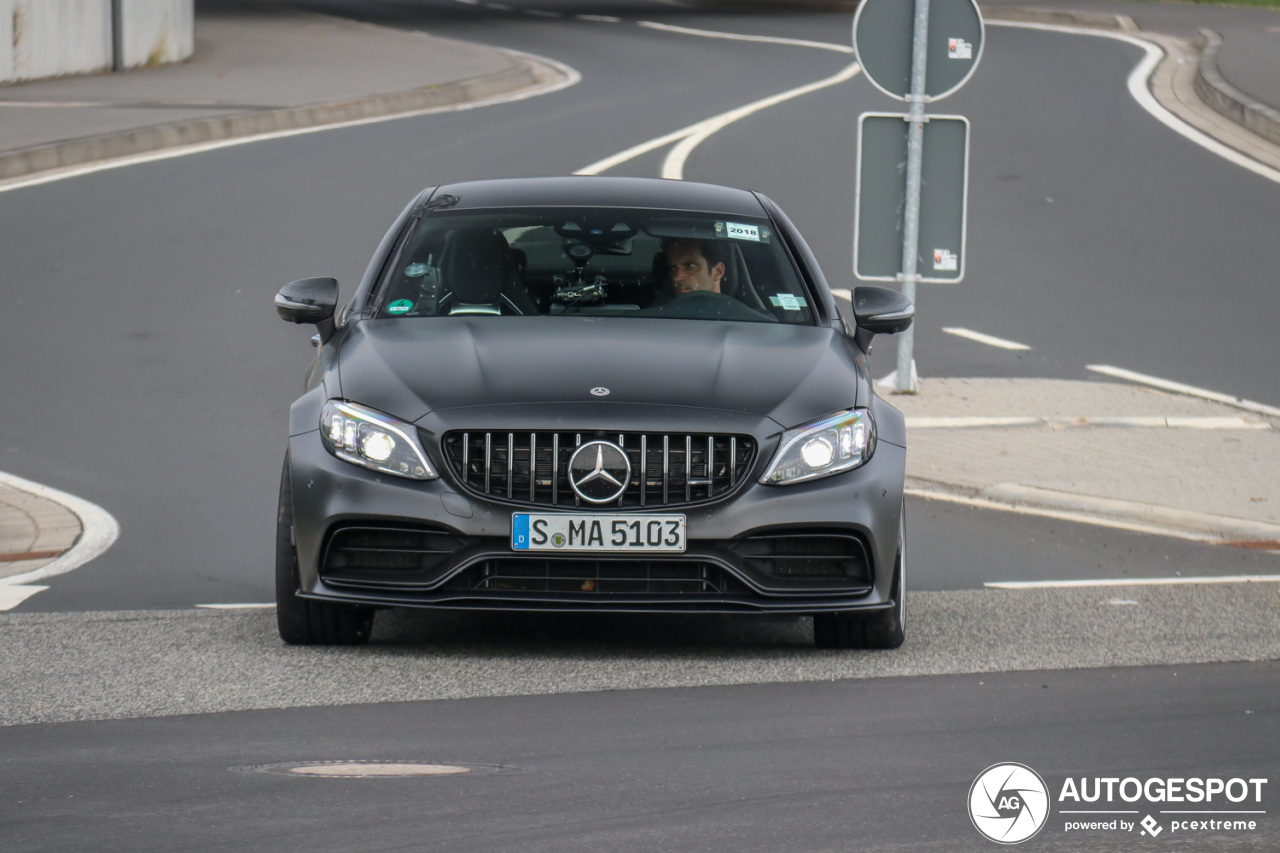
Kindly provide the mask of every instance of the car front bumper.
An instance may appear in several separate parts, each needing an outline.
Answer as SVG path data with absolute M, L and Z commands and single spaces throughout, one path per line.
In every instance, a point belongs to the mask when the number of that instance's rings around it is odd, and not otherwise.
M 811 614 L 891 607 L 891 588 L 903 494 L 905 449 L 881 440 L 869 462 L 852 471 L 791 486 L 762 486 L 756 482 L 776 447 L 776 441 L 762 440 L 750 480 L 730 496 L 712 503 L 644 511 L 686 515 L 687 549 L 680 555 L 528 554 L 511 549 L 512 513 L 545 510 L 468 494 L 434 452 L 428 451 L 441 473 L 440 480 L 415 481 L 369 471 L 334 458 L 323 448 L 318 431 L 294 436 L 290 443 L 294 528 L 301 595 L 310 599 L 367 605 L 482 610 L 514 610 Z M 779 572 L 785 563 L 750 558 L 754 543 L 778 537 L 811 537 L 850 545 L 849 570 L 840 576 L 798 576 Z M 431 554 L 409 567 L 335 565 L 335 553 L 355 554 L 357 564 L 387 542 L 412 543 L 416 553 Z M 621 510 L 594 510 L 607 516 Z

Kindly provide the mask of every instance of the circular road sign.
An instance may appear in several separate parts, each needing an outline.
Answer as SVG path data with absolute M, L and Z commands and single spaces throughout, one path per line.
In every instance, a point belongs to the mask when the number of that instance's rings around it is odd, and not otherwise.
M 910 94 L 915 15 L 915 3 L 908 0 L 863 0 L 854 19 L 853 42 L 856 57 L 868 79 L 878 88 L 895 99 L 907 100 Z M 934 102 L 953 93 L 969 79 L 979 62 L 984 40 L 984 24 L 975 0 L 929 0 L 926 85 L 924 93 Z

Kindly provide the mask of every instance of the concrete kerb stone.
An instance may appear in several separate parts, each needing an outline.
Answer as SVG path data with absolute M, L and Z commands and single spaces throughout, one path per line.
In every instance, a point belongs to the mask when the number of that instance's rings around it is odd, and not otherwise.
M 1223 77 L 1218 68 L 1217 57 L 1224 40 L 1211 29 L 1200 29 L 1198 37 L 1193 42 L 1200 51 L 1195 82 L 1196 92 L 1205 103 L 1220 114 L 1273 143 L 1280 144 L 1280 111 L 1248 96 L 1233 86 Z
M 558 70 L 524 57 L 512 55 L 512 67 L 495 73 L 412 90 L 348 101 L 246 113 L 152 126 L 124 132 L 75 139 L 0 154 L 0 179 L 8 179 L 105 160 L 152 152 L 164 149 L 380 117 L 384 117 L 494 98 L 558 81 L 562 75 Z

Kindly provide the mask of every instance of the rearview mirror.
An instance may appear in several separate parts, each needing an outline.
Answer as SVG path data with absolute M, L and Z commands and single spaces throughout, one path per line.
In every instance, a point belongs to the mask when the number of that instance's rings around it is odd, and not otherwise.
M 278 315 L 286 321 L 299 324 L 319 324 L 332 319 L 335 312 L 339 289 L 337 280 L 333 278 L 308 278 L 289 283 L 283 287 L 275 297 L 275 304 Z
M 859 329 L 874 334 L 894 334 L 904 331 L 910 327 L 914 319 L 914 307 L 911 301 L 900 292 L 886 288 L 874 286 L 858 286 L 853 289 L 852 296 L 853 312 Z

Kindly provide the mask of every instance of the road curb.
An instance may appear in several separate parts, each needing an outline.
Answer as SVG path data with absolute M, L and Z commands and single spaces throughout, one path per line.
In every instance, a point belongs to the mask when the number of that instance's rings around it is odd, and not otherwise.
M 913 477 L 907 477 L 907 495 L 927 499 L 961 503 L 979 508 L 1011 510 L 1152 534 L 1267 551 L 1280 551 L 1280 525 L 1176 509 L 1155 505 L 1041 488 L 1013 483 L 998 483 L 983 488 Z
M 109 549 L 118 538 L 120 531 L 119 524 L 111 514 L 102 508 L 82 498 L 0 471 L 0 484 L 58 506 L 78 519 L 81 527 L 77 535 L 69 541 L 64 540 L 60 554 L 44 564 L 21 573 L 0 578 L 0 589 L 18 587 L 74 570 L 96 558 Z
M 1205 104 L 1237 124 L 1273 143 L 1280 144 L 1280 111 L 1258 101 L 1243 93 L 1228 82 L 1218 70 L 1217 55 L 1223 43 L 1221 36 L 1213 30 L 1202 28 L 1193 43 L 1200 51 L 1195 82 L 1195 90 Z
M 246 113 L 145 127 L 123 132 L 93 136 L 25 148 L 0 154 L 0 181 L 166 149 L 396 115 L 494 98 L 545 85 L 564 76 L 559 70 L 530 58 L 511 54 L 512 67 L 495 73 L 415 89 L 347 101 Z

